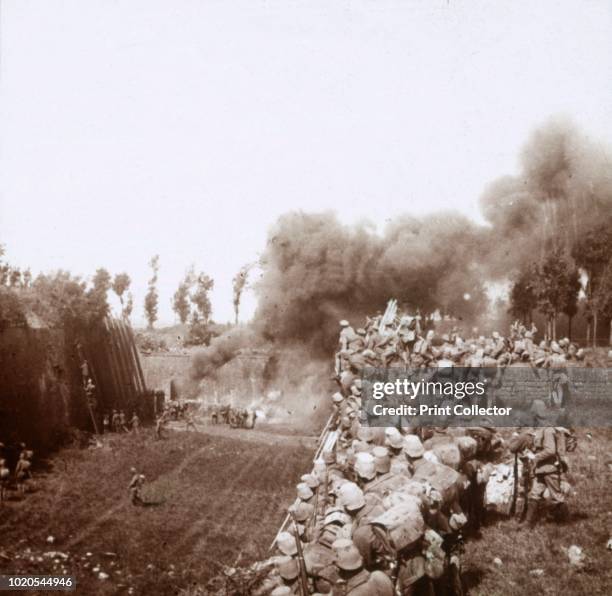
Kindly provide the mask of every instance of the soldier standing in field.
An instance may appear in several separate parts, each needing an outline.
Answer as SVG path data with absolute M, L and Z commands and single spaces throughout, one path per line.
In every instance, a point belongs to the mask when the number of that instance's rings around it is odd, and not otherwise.
M 167 420 L 166 417 L 166 413 L 164 412 L 157 418 L 155 431 L 156 433 L 156 439 L 162 439 L 163 437 L 163 431 Z
M 107 435 L 110 431 L 110 416 L 106 412 L 103 417 L 103 433 Z
M 6 459 L 0 459 L 0 502 L 5 501 L 6 493 L 10 479 L 10 471 L 6 464 Z
M 127 426 L 127 419 L 124 411 L 122 409 L 119 413 L 119 423 L 120 431 L 123 432 L 129 432 L 129 430 Z
M 113 410 L 111 421 L 112 428 L 113 432 L 117 432 L 116 433 L 120 432 L 121 427 L 121 423 L 120 416 L 117 410 Z
M 561 427 L 540 427 L 533 432 L 533 451 L 528 457 L 532 471 L 532 483 L 528 495 L 526 521 L 530 527 L 534 527 L 537 522 L 538 511 L 542 502 L 547 502 L 553 506 L 553 513 L 558 521 L 567 521 L 569 513 L 565 499 L 569 486 L 566 477 L 568 466 L 565 457 L 566 452 L 572 450 L 575 445 L 570 431 Z
M 27 480 L 31 479 L 32 475 L 30 470 L 31 466 L 31 463 L 28 458 L 28 451 L 23 450 L 20 454 L 15 471 L 15 476 L 17 480 L 19 493 L 23 496 L 26 490 L 26 484 Z
M 140 426 L 140 420 L 138 416 L 136 411 L 135 410 L 131 419 L 131 426 L 132 430 L 135 434 L 139 434 Z
M 145 476 L 137 472 L 135 468 L 130 468 L 133 475 L 128 487 L 130 494 L 131 503 L 135 506 L 141 505 L 145 504 L 141 496 L 141 490 L 145 480 Z
M 185 411 L 184 418 L 186 426 L 186 430 L 193 429 L 191 430 L 198 431 L 197 426 L 196 426 L 193 414 L 189 411 L 187 411 L 189 410 Z

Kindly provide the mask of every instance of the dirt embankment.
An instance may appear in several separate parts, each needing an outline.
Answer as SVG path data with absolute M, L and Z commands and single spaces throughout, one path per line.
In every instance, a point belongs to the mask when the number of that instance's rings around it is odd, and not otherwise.
M 87 406 L 80 382 L 80 372 L 78 360 L 63 330 L 40 328 L 16 327 L 3 330 L 0 335 L 0 440 L 6 444 L 23 441 L 38 448 L 48 447 L 57 442 L 70 426 L 82 426 L 87 424 L 88 417 Z

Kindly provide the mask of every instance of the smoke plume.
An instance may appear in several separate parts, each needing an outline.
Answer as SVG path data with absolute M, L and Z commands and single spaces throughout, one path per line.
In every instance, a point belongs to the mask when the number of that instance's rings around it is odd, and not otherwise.
M 422 218 L 407 216 L 398 218 L 379 234 L 366 225 L 346 226 L 332 213 L 289 213 L 281 216 L 270 232 L 261 264 L 262 277 L 255 287 L 259 304 L 252 324 L 247 328 L 234 328 L 193 358 L 196 378 L 211 377 L 219 367 L 233 358 L 241 347 L 265 346 L 277 355 L 273 375 L 268 374 L 269 385 L 283 388 L 289 402 L 304 408 L 303 399 L 324 391 L 320 380 L 329 379 L 331 356 L 337 347 L 339 319 L 348 318 L 355 328 L 361 326 L 366 316 L 383 311 L 389 298 L 397 298 L 401 309 L 426 314 L 437 311 L 462 319 L 464 328 L 478 321 L 487 308 L 485 281 L 510 278 L 523 263 L 532 260 L 552 242 L 569 247 L 597 221 L 612 214 L 611 158 L 605 151 L 564 121 L 552 121 L 533 133 L 522 152 L 520 175 L 503 177 L 489 184 L 480 201 L 488 226 L 478 226 L 457 213 L 440 213 Z
M 481 199 L 483 214 L 491 225 L 488 235 L 488 273 L 493 277 L 505 277 L 529 261 L 536 259 L 551 244 L 567 248 L 571 252 L 572 245 L 597 222 L 604 221 L 612 216 L 612 180 L 611 173 L 612 159 L 606 148 L 583 135 L 569 122 L 559 119 L 550 121 L 532 134 L 522 152 L 520 173 L 517 177 L 507 176 L 496 180 L 487 187 Z

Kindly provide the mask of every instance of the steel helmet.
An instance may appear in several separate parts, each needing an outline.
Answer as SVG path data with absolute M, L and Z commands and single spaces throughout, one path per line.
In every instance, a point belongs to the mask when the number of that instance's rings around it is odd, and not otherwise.
M 301 482 L 296 485 L 298 499 L 299 498 L 304 501 L 308 501 L 314 494 L 310 487 L 305 482 Z
M 370 480 L 376 477 L 376 467 L 374 457 L 370 453 L 360 452 L 356 454 L 356 460 L 354 466 L 355 470 L 359 476 L 367 480 Z
M 397 428 L 393 427 L 389 427 L 385 429 L 385 444 L 395 449 L 399 449 L 403 447 L 403 437 Z
M 388 449 L 383 446 L 377 446 L 372 449 L 372 454 L 375 460 L 375 464 L 376 470 L 379 474 L 384 474 L 389 472 L 391 462 Z
M 363 492 L 358 485 L 352 482 L 346 482 L 339 489 L 337 495 L 339 504 L 342 504 L 347 511 L 354 511 L 361 508 L 365 505 L 365 500 Z
M 317 488 L 320 484 L 320 482 L 317 476 L 313 474 L 305 474 L 301 476 L 301 481 L 305 483 L 309 488 L 313 489 Z
M 332 546 L 333 549 L 336 553 L 336 564 L 340 569 L 349 570 L 356 570 L 363 566 L 363 560 L 359 551 L 352 540 L 344 539 L 339 539 L 334 542 Z
M 278 548 L 282 554 L 288 556 L 294 556 L 297 552 L 297 547 L 295 538 L 290 532 L 284 531 L 280 532 L 276 540 L 276 544 Z
M 280 575 L 283 579 L 290 580 L 294 580 L 299 575 L 299 571 L 297 561 L 293 558 L 289 556 L 282 556 L 277 559 L 276 564 L 277 569 Z
M 421 441 L 417 435 L 406 435 L 404 438 L 404 453 L 408 456 L 412 458 L 417 458 L 422 457 L 425 451 L 423 445 Z
M 296 505 L 295 505 L 290 508 L 297 522 L 304 522 L 308 520 L 312 516 L 314 512 L 314 508 L 312 504 L 302 501 Z

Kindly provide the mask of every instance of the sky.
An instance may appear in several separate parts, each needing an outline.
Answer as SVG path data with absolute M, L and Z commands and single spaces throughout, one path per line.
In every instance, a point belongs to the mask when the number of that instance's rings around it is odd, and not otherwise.
M 280 214 L 289 211 L 335 211 L 343 223 L 370 221 L 379 229 L 401 213 L 423 214 L 442 209 L 455 209 L 480 222 L 478 200 L 486 184 L 499 176 L 517 172 L 519 151 L 533 129 L 557 114 L 571 118 L 589 136 L 609 143 L 612 139 L 612 1 L 564 1 L 313 0 L 0 0 L 0 240 L 11 263 L 37 272 L 64 269 L 88 277 L 99 267 L 131 275 L 135 302 L 134 322 L 141 324 L 150 257 L 159 253 L 160 323 L 172 324 L 171 296 L 190 265 L 214 277 L 213 318 L 221 323 L 233 317 L 231 279 L 243 264 L 254 261 L 264 249 L 268 231 Z M 256 305 L 255 296 L 248 291 L 240 318 L 249 319 Z

